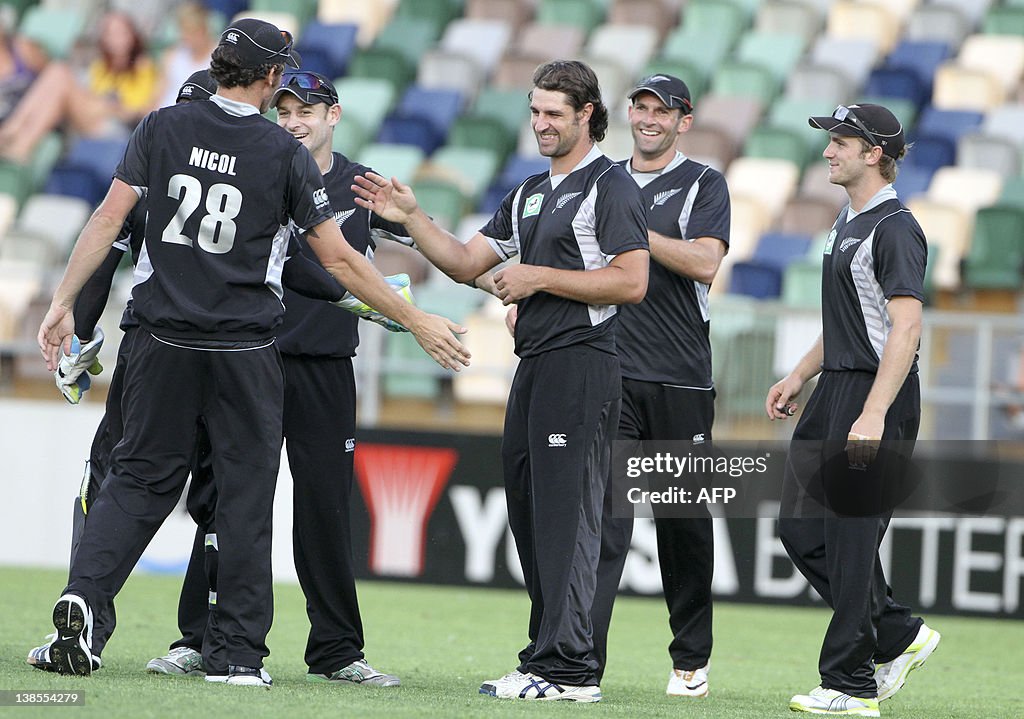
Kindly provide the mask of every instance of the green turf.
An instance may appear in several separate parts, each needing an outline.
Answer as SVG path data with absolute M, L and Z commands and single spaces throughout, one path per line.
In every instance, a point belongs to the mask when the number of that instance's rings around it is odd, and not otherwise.
M 119 628 L 104 654 L 104 668 L 89 678 L 61 677 L 34 670 L 25 663 L 25 653 L 50 631 L 50 606 L 64 583 L 60 572 L 0 568 L 0 689 L 87 691 L 87 706 L 73 709 L 0 709 L 0 716 L 226 718 L 358 717 L 577 716 L 588 712 L 607 717 L 713 717 L 754 719 L 794 716 L 786 709 L 789 696 L 815 687 L 818 646 L 829 615 L 824 610 L 718 604 L 715 610 L 715 647 L 709 699 L 680 701 L 663 695 L 669 667 L 667 651 L 668 632 L 664 606 L 659 600 L 624 598 L 618 603 L 609 647 L 611 660 L 603 685 L 604 701 L 597 705 L 503 701 L 477 694 L 480 681 L 510 671 L 523 639 L 528 607 L 524 592 L 365 582 L 359 587 L 370 662 L 402 677 L 403 686 L 394 690 L 307 683 L 302 658 L 307 628 L 303 601 L 297 585 L 278 585 L 276 619 L 268 642 L 273 652 L 266 664 L 275 681 L 271 691 L 149 675 L 142 669 L 149 658 L 162 653 L 174 638 L 178 578 L 133 576 L 118 599 Z M 1024 716 L 1024 702 L 1020 697 L 1024 622 L 934 617 L 929 622 L 943 634 L 942 645 L 923 670 L 914 673 L 902 693 L 881 706 L 884 718 L 974 719 Z

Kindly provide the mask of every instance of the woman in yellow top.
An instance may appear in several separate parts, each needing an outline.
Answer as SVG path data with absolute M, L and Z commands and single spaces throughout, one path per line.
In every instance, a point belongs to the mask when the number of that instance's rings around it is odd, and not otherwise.
M 128 15 L 120 12 L 108 12 L 100 20 L 96 59 L 89 65 L 87 75 L 80 80 L 68 62 L 51 62 L 39 76 L 11 114 L 0 127 L 0 156 L 16 162 L 27 162 L 41 139 L 52 130 L 62 127 L 82 137 L 126 137 L 134 127 L 153 107 L 159 84 L 159 68 L 149 55 L 144 38 Z

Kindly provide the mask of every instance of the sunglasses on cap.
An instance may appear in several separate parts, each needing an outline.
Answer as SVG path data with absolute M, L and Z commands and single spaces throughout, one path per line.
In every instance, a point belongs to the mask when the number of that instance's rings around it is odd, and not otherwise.
M 315 74 L 310 72 L 289 72 L 284 74 L 281 86 L 283 88 L 295 87 L 304 90 L 306 95 L 311 95 L 326 99 L 332 105 L 338 103 L 338 97 L 335 90 L 323 80 Z
M 851 125 L 861 132 L 870 143 L 874 146 L 882 146 L 883 144 L 877 138 L 874 133 L 870 131 L 856 115 L 854 110 L 840 104 L 832 113 L 832 117 L 837 120 L 846 124 Z

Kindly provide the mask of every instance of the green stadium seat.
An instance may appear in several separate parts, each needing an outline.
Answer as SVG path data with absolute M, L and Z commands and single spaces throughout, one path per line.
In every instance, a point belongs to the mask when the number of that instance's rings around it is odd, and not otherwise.
M 858 102 L 866 103 L 881 104 L 888 108 L 901 122 L 905 128 L 911 128 L 915 126 L 917 119 L 917 108 L 913 101 L 906 98 L 898 97 L 887 97 L 865 96 L 856 98 Z
M 681 26 L 687 34 L 695 37 L 706 34 L 720 35 L 726 45 L 726 50 L 731 48 L 749 25 L 749 15 L 736 3 L 729 0 L 693 0 L 685 7 Z
M 249 4 L 249 10 L 258 15 L 267 12 L 293 14 L 298 24 L 293 28 L 281 28 L 290 30 L 297 39 L 301 36 L 300 30 L 311 20 L 316 17 L 318 0 L 252 0 Z
M 349 67 L 349 76 L 357 78 L 368 78 L 385 80 L 392 86 L 392 96 L 398 96 L 415 77 L 415 63 L 407 59 L 403 53 L 389 48 L 370 47 L 358 51 L 353 57 Z
M 438 24 L 442 28 L 462 14 L 462 0 L 401 0 L 394 15 L 400 18 L 408 18 L 419 21 L 424 20 Z
M 665 58 L 658 58 L 649 62 L 643 70 L 643 76 L 663 73 L 683 79 L 690 91 L 692 103 L 696 106 L 700 98 L 707 91 L 708 73 L 699 65 L 686 60 L 673 60 Z
M 499 120 L 489 117 L 484 117 L 473 113 L 457 118 L 450 128 L 447 140 L 448 146 L 482 148 L 498 153 L 499 165 L 502 165 L 516 145 L 518 134 L 514 134 Z
M 366 134 L 371 135 L 375 134 L 384 118 L 393 106 L 396 94 L 394 85 L 388 79 L 365 77 L 350 77 L 336 79 L 333 83 L 338 93 L 344 116 L 348 116 L 357 122 Z
M 356 157 L 367 143 L 369 136 L 366 129 L 361 125 L 358 119 L 343 111 L 341 118 L 334 131 L 332 145 L 332 149 L 350 158 Z
M 972 289 L 1003 289 L 1018 290 L 1024 287 L 1022 272 L 1024 265 L 1024 209 L 1015 206 L 995 205 L 979 209 L 976 215 L 974 234 L 970 247 L 964 260 L 962 276 L 965 286 Z
M 665 42 L 657 59 L 669 62 L 685 62 L 693 65 L 706 77 L 710 76 L 718 66 L 727 56 L 731 48 L 731 42 L 725 35 L 699 30 L 693 30 L 685 26 L 670 33 Z
M 982 30 L 987 34 L 999 34 L 1024 35 L 1024 5 L 1020 6 L 997 6 L 989 9 L 983 21 Z
M 421 208 L 441 226 L 450 231 L 454 232 L 459 222 L 466 213 L 468 206 L 467 197 L 458 183 L 430 177 L 414 180 L 412 187 Z
M 51 132 L 44 136 L 35 149 L 29 163 L 30 180 L 32 189 L 38 191 L 44 186 L 50 173 L 62 154 L 64 147 L 61 135 L 55 132 Z
M 28 196 L 33 191 L 31 174 L 26 172 L 26 168 L 22 165 L 0 159 L 0 194 L 10 195 L 16 200 L 19 207 L 24 203 Z
M 484 117 L 499 121 L 508 131 L 517 136 L 522 127 L 529 122 L 530 114 L 527 93 L 518 89 L 504 89 L 485 86 L 480 91 L 473 106 L 472 114 L 478 117 Z
M 357 161 L 367 166 L 387 177 L 396 177 L 403 182 L 411 182 L 422 164 L 425 156 L 422 150 L 418 146 L 381 143 L 371 143 L 358 152 Z
M 741 61 L 756 64 L 769 69 L 780 84 L 792 70 L 803 54 L 805 47 L 804 38 L 798 34 L 762 32 L 748 32 L 741 39 L 733 57 Z
M 27 8 L 22 18 L 18 31 L 22 36 L 36 42 L 54 59 L 67 59 L 73 45 L 86 26 L 84 13 L 68 8 L 51 8 L 40 5 Z
M 459 183 L 474 202 L 480 197 L 500 169 L 501 159 L 496 151 L 492 149 L 473 147 L 445 146 L 436 151 L 430 159 L 430 164 L 433 169 L 442 172 Z
M 0 6 L 13 8 L 14 16 L 14 21 L 19 22 L 27 9 L 38 4 L 38 0 L 2 0 Z
M 998 202 L 1001 205 L 1009 205 L 1017 207 L 1024 208 L 1024 175 L 1012 178 L 1007 178 L 1004 182 Z
M 537 23 L 553 25 L 571 25 L 581 28 L 585 35 L 589 35 L 592 30 L 603 21 L 605 13 L 605 6 L 598 0 L 541 0 L 537 10 Z
M 745 97 L 757 99 L 765 106 L 770 106 L 779 91 L 780 84 L 770 68 L 757 64 L 734 60 L 725 60 L 714 74 L 712 82 L 712 92 L 722 96 Z
M 791 263 L 786 269 L 783 277 L 782 302 L 790 307 L 809 308 L 821 307 L 821 276 L 822 266 L 819 254 L 818 259 L 806 259 Z
M 785 128 L 767 125 L 760 125 L 748 136 L 743 148 L 743 155 L 751 157 L 770 158 L 789 160 L 798 166 L 801 170 L 810 162 L 811 158 L 807 143 L 804 137 L 793 130 Z
M 827 134 L 809 125 L 807 118 L 811 116 L 827 114 L 831 112 L 833 106 L 823 104 L 816 100 L 802 100 L 785 97 L 781 97 L 776 100 L 768 111 L 766 124 L 774 127 L 788 130 L 802 137 L 811 158 L 819 157 L 828 140 Z
M 421 57 L 427 50 L 436 45 L 443 29 L 442 24 L 438 21 L 425 18 L 403 17 L 396 17 L 383 28 L 374 41 L 373 48 L 394 50 L 400 53 L 415 66 Z

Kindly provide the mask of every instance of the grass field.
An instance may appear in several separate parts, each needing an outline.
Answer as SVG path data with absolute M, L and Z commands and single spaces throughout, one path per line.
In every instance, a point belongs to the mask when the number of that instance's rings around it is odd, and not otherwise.
M 370 662 L 403 678 L 401 688 L 381 689 L 306 683 L 302 656 L 307 630 L 303 599 L 297 585 L 276 587 L 276 618 L 269 640 L 272 653 L 265 665 L 275 680 L 272 691 L 147 675 L 143 665 L 176 638 L 175 609 L 179 578 L 135 575 L 118 598 L 119 627 L 104 654 L 104 668 L 89 678 L 63 677 L 36 671 L 25 663 L 25 654 L 50 631 L 50 608 L 64 582 L 61 572 L 0 567 L 0 689 L 86 691 L 86 706 L 75 708 L 0 708 L 0 715 L 73 717 L 233 717 L 287 719 L 302 717 L 504 717 L 596 714 L 607 717 L 714 717 L 747 719 L 794 716 L 786 709 L 789 696 L 817 685 L 816 662 L 820 639 L 829 615 L 823 610 L 718 604 L 715 611 L 715 644 L 710 697 L 701 701 L 672 699 L 663 694 L 668 671 L 668 631 L 663 603 L 652 599 L 622 598 L 617 606 L 609 650 L 611 661 L 602 686 L 605 700 L 597 705 L 503 701 L 477 694 L 481 680 L 500 676 L 514 667 L 515 653 L 523 643 L 528 604 L 524 592 L 365 582 L 359 587 Z M 940 649 L 895 698 L 882 704 L 882 716 L 897 718 L 1005 719 L 1024 717 L 1020 688 L 1024 678 L 1024 623 L 934 616 L 928 621 L 944 635 Z

